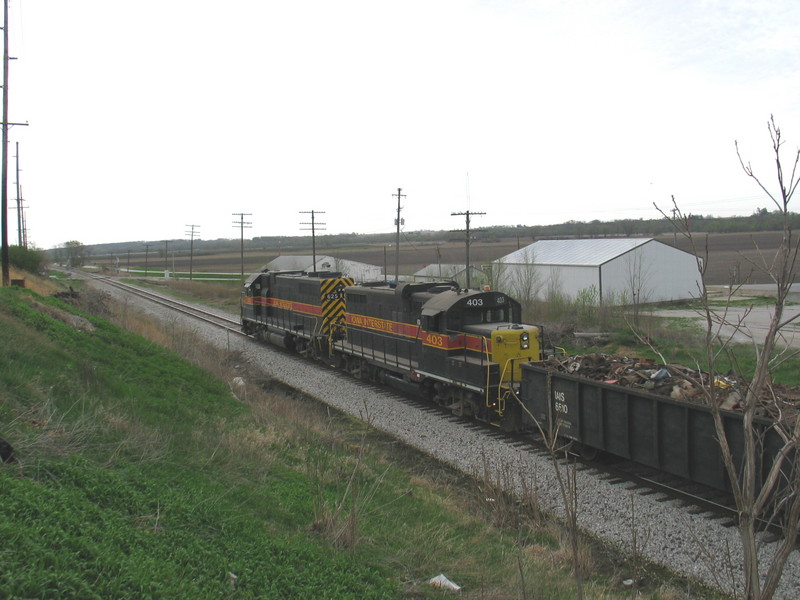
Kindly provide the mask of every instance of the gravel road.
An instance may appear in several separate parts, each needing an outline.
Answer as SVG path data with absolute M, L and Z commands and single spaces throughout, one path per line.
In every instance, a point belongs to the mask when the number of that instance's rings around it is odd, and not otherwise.
M 521 495 L 525 489 L 533 489 L 542 508 L 563 515 L 563 505 L 553 467 L 549 459 L 509 445 L 432 413 L 420 411 L 398 400 L 391 390 L 380 392 L 358 385 L 347 377 L 305 360 L 243 338 L 238 338 L 149 304 L 146 308 L 156 318 L 183 323 L 222 347 L 241 351 L 255 364 L 260 365 L 266 374 L 360 419 L 367 412 L 372 425 L 470 475 L 484 472 L 486 463 L 516 477 L 509 485 L 510 491 Z M 657 495 L 645 495 L 599 478 L 588 471 L 577 471 L 579 524 L 584 530 L 630 552 L 634 545 L 645 558 L 729 593 L 742 590 L 741 547 L 737 531 L 701 515 L 690 514 L 676 501 L 665 501 Z M 776 597 L 782 600 L 796 600 L 800 586 L 800 552 L 795 551 L 787 564 L 781 587 Z M 774 550 L 774 544 L 765 541 L 761 551 L 764 564 Z M 122 293 L 98 282 L 92 283 L 116 297 Z
M 756 305 L 751 307 L 741 306 L 730 306 L 723 315 L 720 307 L 714 307 L 719 315 L 724 317 L 727 323 L 740 325 L 735 327 L 731 325 L 720 326 L 715 330 L 720 338 L 725 340 L 732 338 L 734 342 L 746 344 L 762 342 L 767 332 L 774 310 L 774 306 Z M 784 320 L 797 319 L 782 329 L 781 344 L 788 347 L 800 348 L 800 304 L 800 284 L 794 284 L 790 293 L 782 316 Z M 743 286 L 735 300 L 769 297 L 772 290 L 770 286 L 764 285 L 750 285 Z M 694 310 L 661 310 L 654 312 L 654 316 L 689 318 L 694 318 L 702 325 L 705 319 Z

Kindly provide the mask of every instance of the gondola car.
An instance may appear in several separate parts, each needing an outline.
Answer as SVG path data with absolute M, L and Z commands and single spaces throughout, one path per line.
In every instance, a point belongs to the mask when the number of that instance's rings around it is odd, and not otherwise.
M 517 402 L 508 402 L 511 392 L 519 387 L 521 364 L 541 359 L 541 327 L 521 324 L 521 304 L 504 293 L 488 290 L 464 290 L 451 281 L 440 282 L 354 285 L 353 280 L 333 272 L 266 272 L 254 273 L 245 283 L 242 304 L 242 327 L 245 332 L 326 362 L 361 378 L 417 391 L 460 415 L 467 415 L 513 428 L 522 420 Z

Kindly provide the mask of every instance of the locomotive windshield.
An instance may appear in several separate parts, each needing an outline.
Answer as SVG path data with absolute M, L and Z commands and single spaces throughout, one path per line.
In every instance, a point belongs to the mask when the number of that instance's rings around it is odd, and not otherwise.
M 478 307 L 463 311 L 463 325 L 474 325 L 488 323 L 506 323 L 510 321 L 509 316 L 509 309 L 506 305 L 501 307 L 483 308 Z

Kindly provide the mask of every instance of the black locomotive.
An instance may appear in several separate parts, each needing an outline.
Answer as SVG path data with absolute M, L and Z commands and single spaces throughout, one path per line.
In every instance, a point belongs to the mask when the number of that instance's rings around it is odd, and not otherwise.
M 323 361 L 368 380 L 416 390 L 459 415 L 466 415 L 512 427 L 521 421 L 520 407 L 509 399 L 519 386 L 522 364 L 541 359 L 541 327 L 521 324 L 521 308 L 518 302 L 504 293 L 488 290 L 466 290 L 451 282 L 354 285 L 353 280 L 334 272 L 267 271 L 254 274 L 245 282 L 242 305 L 242 325 L 245 332 Z

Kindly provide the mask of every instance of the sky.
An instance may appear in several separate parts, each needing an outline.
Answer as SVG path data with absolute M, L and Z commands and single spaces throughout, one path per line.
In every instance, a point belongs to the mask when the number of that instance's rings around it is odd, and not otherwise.
M 684 212 L 715 216 L 747 215 L 772 203 L 741 168 L 734 143 L 769 187 L 777 180 L 767 123 L 773 114 L 785 140 L 784 161 L 791 164 L 800 142 L 800 1 L 640 0 L 336 0 L 138 0 L 9 0 L 9 123 L 9 141 L 9 243 L 17 244 L 16 193 L 16 142 L 29 243 L 45 249 L 75 240 L 86 244 L 187 238 L 192 224 L 199 239 L 238 238 L 245 221 L 244 236 L 309 235 L 310 210 L 316 211 L 317 234 L 394 232 L 399 187 L 404 231 L 464 229 L 464 211 L 472 212 L 471 227 L 659 217 L 655 204 L 669 212 L 673 197 Z

